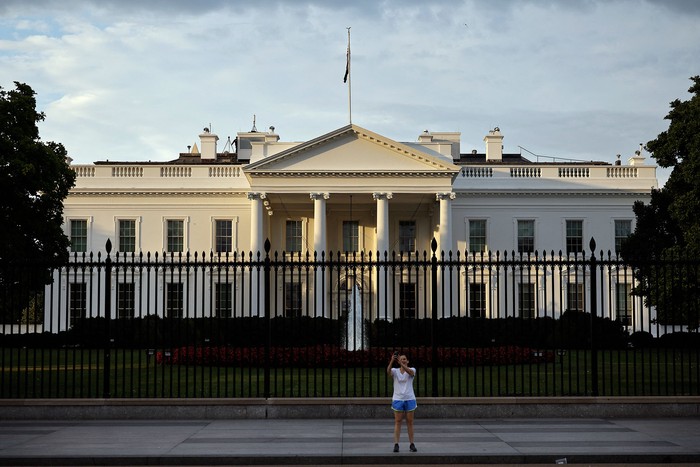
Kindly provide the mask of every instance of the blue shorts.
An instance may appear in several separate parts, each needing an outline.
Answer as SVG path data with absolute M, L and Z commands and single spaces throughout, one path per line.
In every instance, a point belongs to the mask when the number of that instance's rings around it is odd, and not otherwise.
M 413 400 L 402 401 L 400 400 L 392 400 L 392 409 L 396 412 L 410 412 L 415 411 L 417 407 L 417 403 L 415 399 Z

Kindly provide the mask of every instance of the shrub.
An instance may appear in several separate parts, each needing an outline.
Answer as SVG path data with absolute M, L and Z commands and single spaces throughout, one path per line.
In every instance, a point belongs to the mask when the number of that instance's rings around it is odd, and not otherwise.
M 331 345 L 318 345 L 302 347 L 286 347 L 278 346 L 269 348 L 269 362 L 271 367 L 321 368 L 372 367 L 382 367 L 387 364 L 390 351 L 384 348 L 372 348 L 368 350 L 350 351 Z M 529 347 L 509 346 L 474 348 L 437 347 L 437 364 L 442 366 L 457 367 L 480 365 L 499 365 L 554 362 L 554 353 L 550 351 L 535 351 Z M 165 363 L 189 365 L 212 365 L 248 367 L 265 365 L 265 347 L 194 346 L 185 346 L 172 349 L 168 353 L 158 352 L 156 356 L 158 363 Z M 410 349 L 410 360 L 421 366 L 433 365 L 432 348 L 423 346 Z

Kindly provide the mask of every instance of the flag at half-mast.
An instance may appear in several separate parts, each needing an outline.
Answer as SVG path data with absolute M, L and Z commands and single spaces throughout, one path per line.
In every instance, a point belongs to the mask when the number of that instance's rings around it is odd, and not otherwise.
M 348 79 L 350 71 L 350 48 L 349 37 L 348 40 L 348 45 L 346 55 L 346 68 L 343 80 L 344 83 L 346 83 Z M 349 32 L 348 30 L 348 34 L 349 36 Z

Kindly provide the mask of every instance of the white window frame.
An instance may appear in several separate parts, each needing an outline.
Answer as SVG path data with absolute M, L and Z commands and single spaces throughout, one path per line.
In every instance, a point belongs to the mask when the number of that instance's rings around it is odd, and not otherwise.
M 288 221 L 297 221 L 301 222 L 301 255 L 304 256 L 308 251 L 308 228 L 309 226 L 308 217 L 288 217 L 284 219 L 284 224 L 283 229 L 284 235 L 283 239 L 284 245 L 284 252 L 291 253 L 287 250 L 286 239 L 286 226 Z M 296 252 L 292 252 L 292 257 L 296 256 L 300 253 Z
M 364 250 L 364 227 L 359 219 L 353 219 L 353 220 L 342 218 L 339 223 L 339 243 L 340 247 L 339 250 L 341 254 L 345 255 L 344 245 L 343 226 L 344 222 L 358 222 L 358 247 L 356 253 L 358 254 Z M 353 251 L 348 251 L 348 255 L 352 256 Z M 328 255 L 328 252 L 325 253 Z
M 616 217 L 611 219 L 612 239 L 612 248 L 611 250 L 612 254 L 618 254 L 616 244 L 617 240 L 616 231 L 616 221 L 626 221 L 630 222 L 630 234 L 634 233 L 635 227 L 635 223 L 633 218 L 627 217 Z
M 65 218 L 64 228 L 64 232 L 69 240 L 69 242 L 72 238 L 71 225 L 71 221 L 78 220 L 82 220 L 87 221 L 87 237 L 86 254 L 92 253 L 92 234 L 93 230 L 92 226 L 93 220 L 93 216 L 69 216 Z M 76 253 L 72 251 L 72 246 L 69 246 L 69 253 Z M 82 252 L 76 252 L 79 254 Z
M 211 250 L 214 254 L 218 253 L 216 249 L 216 225 L 217 221 L 231 221 L 231 253 L 238 251 L 238 216 L 210 216 L 210 226 Z M 223 251 L 222 256 L 225 254 Z
M 533 249 L 532 253 L 538 251 L 538 218 L 534 217 L 524 217 L 520 218 L 514 218 L 513 221 L 514 236 L 513 234 L 514 242 L 513 248 L 516 253 L 520 253 L 519 248 L 519 238 L 518 223 L 521 221 L 531 221 L 533 224 L 534 233 L 533 231 Z M 525 255 L 528 253 L 522 253 Z
M 142 216 L 119 216 L 114 218 L 114 231 L 116 247 L 115 250 L 118 252 L 123 253 L 125 252 L 121 252 L 121 242 L 119 229 L 120 225 L 119 225 L 122 220 L 129 221 L 127 220 L 135 221 L 135 244 L 134 253 L 138 255 L 141 251 L 141 226 Z M 131 252 L 126 252 L 127 255 Z
M 578 256 L 586 253 L 588 246 L 586 243 L 587 222 L 586 218 L 580 217 L 567 217 L 562 220 L 562 234 L 563 246 L 562 250 L 565 256 L 571 255 L 568 251 L 567 244 L 567 221 L 580 221 L 582 226 L 581 240 L 582 238 L 581 252 L 576 252 L 575 255 Z
M 480 216 L 472 216 L 468 217 L 465 217 L 465 235 L 466 251 L 470 254 L 472 253 L 471 242 L 470 229 L 470 225 L 472 221 L 481 221 L 485 222 L 485 242 L 483 251 L 485 255 L 490 251 L 490 247 L 489 234 L 491 230 L 491 225 L 490 217 Z M 476 251 L 477 255 L 481 252 L 477 252 Z
M 169 256 L 171 252 L 168 249 L 168 242 L 167 221 L 183 221 L 183 250 L 181 253 L 186 254 L 189 250 L 189 216 L 162 216 L 162 251 L 164 252 Z M 181 252 L 172 252 L 172 253 L 176 254 Z

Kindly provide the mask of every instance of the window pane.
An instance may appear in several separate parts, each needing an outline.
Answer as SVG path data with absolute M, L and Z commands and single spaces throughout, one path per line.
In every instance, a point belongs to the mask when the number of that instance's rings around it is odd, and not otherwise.
M 486 220 L 469 220 L 469 246 L 470 252 L 484 252 L 486 249 Z
M 630 284 L 622 283 L 618 283 L 616 286 L 616 318 L 620 321 L 622 325 L 628 326 L 631 325 L 631 288 Z
M 166 311 L 167 317 L 175 318 L 179 318 L 183 317 L 183 283 L 166 283 Z
M 215 290 L 215 313 L 217 317 L 228 318 L 232 316 L 232 283 L 217 283 Z
M 343 251 L 348 252 L 354 252 L 358 251 L 359 247 L 359 225 L 358 221 L 343 221 Z M 383 255 L 384 251 L 379 253 Z
M 232 252 L 232 220 L 215 220 L 215 251 L 219 253 L 225 253 Z
M 583 302 L 583 283 L 567 283 L 567 310 L 572 311 L 577 311 L 581 312 L 584 311 Z
M 69 286 L 69 302 L 70 324 L 73 325 L 75 321 L 86 317 L 87 291 L 87 283 L 71 283 Z
M 301 283 L 295 282 L 287 282 L 285 285 L 285 316 L 290 317 L 297 317 L 301 316 L 301 307 L 302 303 L 301 290 Z
M 302 252 L 302 222 L 299 220 L 286 220 L 286 252 Z
M 415 221 L 399 221 L 399 251 L 408 253 L 416 251 L 416 225 Z
M 77 220 L 70 220 L 71 238 L 71 252 L 87 252 L 87 220 L 83 219 Z
M 416 283 L 400 283 L 400 291 L 399 304 L 400 308 L 399 310 L 401 318 L 416 318 Z
M 135 252 L 136 242 L 136 224 L 135 220 L 119 220 L 119 252 Z
M 567 254 L 575 253 L 579 253 L 583 251 L 583 220 L 566 220 L 566 250 Z
M 183 252 L 184 248 L 184 221 L 180 220 L 167 220 L 167 252 Z
M 118 318 L 133 318 L 134 316 L 135 300 L 134 283 L 117 283 L 117 314 Z
M 631 235 L 632 231 L 632 220 L 615 220 L 615 249 L 616 253 L 619 253 L 621 249 L 621 246 L 624 240 Z
M 469 283 L 469 317 L 485 317 L 486 307 L 485 293 L 486 289 L 485 284 L 481 283 Z
M 535 297 L 534 284 L 526 283 L 521 283 L 518 288 L 519 294 L 518 298 L 520 314 L 521 318 L 534 318 L 535 314 Z
M 535 233 L 534 220 L 517 220 L 517 245 L 519 253 L 534 253 Z

